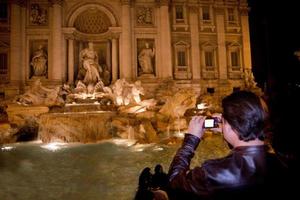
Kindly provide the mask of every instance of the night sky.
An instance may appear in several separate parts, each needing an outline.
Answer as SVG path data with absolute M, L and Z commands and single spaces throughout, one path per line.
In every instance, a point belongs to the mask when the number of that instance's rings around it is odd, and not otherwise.
M 252 63 L 254 74 L 258 83 L 262 86 L 267 81 L 269 87 L 278 82 L 282 84 L 299 82 L 300 78 L 299 71 L 300 73 L 300 63 L 294 55 L 294 51 L 300 49 L 300 2 L 296 0 L 274 1 L 276 0 L 248 0 L 250 10 L 249 15 L 250 35 L 252 54 Z

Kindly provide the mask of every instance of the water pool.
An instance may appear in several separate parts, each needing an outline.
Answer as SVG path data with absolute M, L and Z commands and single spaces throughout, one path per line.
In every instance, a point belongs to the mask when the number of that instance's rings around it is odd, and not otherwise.
M 21 143 L 9 144 L 0 146 L 0 200 L 30 200 L 34 199 L 43 200 L 57 199 L 70 200 L 115 200 L 113 199 L 124 200 L 133 199 L 136 190 L 139 174 L 144 167 L 148 166 L 153 169 L 158 162 L 167 170 L 172 158 L 179 146 L 179 145 L 148 144 L 144 145 L 135 144 L 130 140 L 111 139 L 100 143 L 92 144 L 67 144 L 57 143 L 45 144 L 38 142 Z M 196 154 L 192 164 L 202 163 L 205 159 L 219 157 L 228 153 L 228 149 L 221 136 L 217 135 L 203 140 Z

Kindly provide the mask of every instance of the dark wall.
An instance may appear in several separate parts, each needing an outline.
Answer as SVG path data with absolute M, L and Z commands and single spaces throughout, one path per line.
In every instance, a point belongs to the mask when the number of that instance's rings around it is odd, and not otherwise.
M 300 9 L 299 2 L 295 0 L 276 1 L 272 0 L 248 0 L 250 9 L 249 16 L 250 35 L 253 71 L 259 86 L 266 86 L 265 94 L 269 105 L 274 136 L 273 144 L 277 151 L 284 153 L 288 157 L 298 157 L 298 148 L 300 141 L 300 132 L 298 127 L 300 124 L 300 117 L 297 116 L 300 112 L 300 62 L 294 54 L 295 50 L 300 50 Z

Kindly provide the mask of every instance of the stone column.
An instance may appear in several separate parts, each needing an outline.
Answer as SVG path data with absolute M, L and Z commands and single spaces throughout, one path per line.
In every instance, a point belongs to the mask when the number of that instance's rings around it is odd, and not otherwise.
M 169 13 L 169 6 L 168 8 L 169 1 L 167 0 L 160 0 L 160 36 L 161 42 L 160 40 L 161 51 L 160 55 L 155 56 L 159 56 L 161 60 L 161 64 L 160 69 L 161 67 L 161 73 L 162 77 L 160 78 L 167 78 L 172 77 L 172 67 L 171 40 L 170 24 Z
M 227 78 L 227 62 L 226 55 L 225 34 L 224 15 L 224 8 L 222 7 L 217 7 L 216 10 L 216 24 L 217 36 L 218 54 L 219 72 L 219 79 L 222 80 L 226 80 Z
M 51 0 L 52 2 L 53 10 L 52 29 L 52 69 L 50 73 L 51 73 L 51 79 L 60 83 L 62 82 L 63 72 L 62 59 L 62 0 Z
M 25 5 L 21 7 L 21 42 L 21 57 L 20 74 L 20 80 L 21 88 L 25 86 L 25 79 L 27 78 L 28 74 L 26 74 L 26 61 L 27 63 L 26 54 L 26 34 L 26 9 Z M 29 63 L 28 64 L 29 66 Z
M 121 59 L 120 74 L 120 78 L 130 79 L 134 78 L 132 76 L 132 40 L 132 36 L 131 31 L 132 33 L 130 6 L 131 0 L 122 0 L 122 18 L 121 16 L 122 22 L 122 26 L 121 45 L 121 49 L 120 54 Z
M 80 53 L 83 49 L 83 42 L 81 41 L 80 40 L 78 44 L 79 52 Z M 78 71 L 80 69 L 81 65 L 80 66 L 81 62 L 81 59 L 79 55 L 78 57 L 78 64 L 79 62 Z
M 68 39 L 68 82 L 69 84 L 73 84 L 74 82 L 74 40 L 72 39 Z
M 248 14 L 248 10 L 247 8 L 243 8 L 241 11 L 241 22 L 242 34 L 243 48 L 243 52 L 244 68 L 247 69 L 251 69 L 252 65 L 251 62 L 251 51 L 250 42 L 249 29 Z
M 11 15 L 10 46 L 10 73 L 9 71 L 10 77 L 10 83 L 13 85 L 17 85 L 20 83 L 21 77 L 21 68 L 24 67 L 24 63 L 22 63 L 22 42 L 21 25 L 23 20 L 20 18 L 22 17 L 21 6 L 18 1 L 12 1 L 11 8 Z
M 112 60 L 111 55 L 112 49 L 110 40 L 107 41 L 106 56 L 106 64 L 109 70 L 111 70 L 111 58 Z
M 191 44 L 192 62 L 192 67 L 193 79 L 196 80 L 200 80 L 201 78 L 201 67 L 200 63 L 201 56 L 200 58 L 199 39 L 199 24 L 198 17 L 197 13 L 198 9 L 197 7 L 190 7 L 190 20 L 191 38 Z
M 112 82 L 116 81 L 118 78 L 118 62 L 117 47 L 117 40 L 116 38 L 112 38 Z

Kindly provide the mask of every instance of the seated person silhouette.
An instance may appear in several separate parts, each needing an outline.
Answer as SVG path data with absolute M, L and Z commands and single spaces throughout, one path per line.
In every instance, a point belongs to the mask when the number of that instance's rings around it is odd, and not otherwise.
M 163 171 L 163 169 L 162 165 L 158 164 L 155 167 L 155 172 L 152 179 L 152 188 L 158 190 L 156 189 L 166 190 L 168 182 L 168 178 L 167 174 Z
M 138 189 L 135 196 L 134 200 L 153 200 L 154 198 L 154 196 L 151 190 L 152 178 L 153 174 L 152 176 L 151 169 L 148 167 L 147 167 L 143 169 L 139 177 Z
M 167 174 L 163 172 L 163 170 L 162 166 L 158 164 L 155 168 L 155 172 L 154 176 L 151 172 L 151 169 L 148 167 L 144 168 L 141 173 L 139 177 L 139 185 L 134 200 L 168 200 L 168 196 L 166 192 L 161 189 L 163 189 L 167 187 L 168 181 Z

